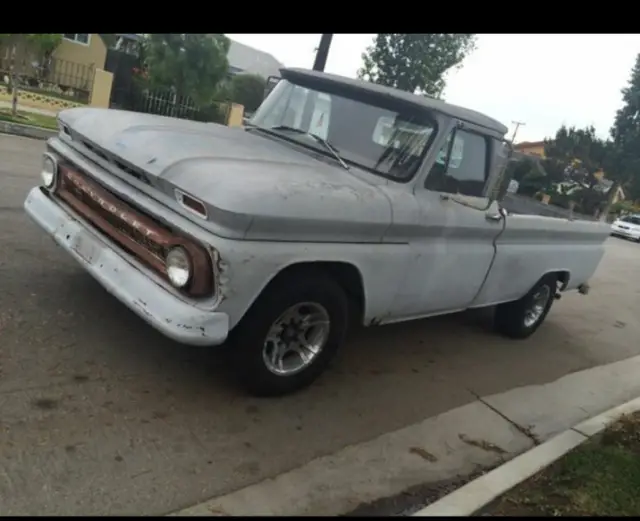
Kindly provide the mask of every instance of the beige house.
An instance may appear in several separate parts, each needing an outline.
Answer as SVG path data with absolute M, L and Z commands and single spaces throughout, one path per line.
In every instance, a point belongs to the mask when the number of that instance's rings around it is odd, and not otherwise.
M 16 34 L 3 41 L 0 47 L 0 102 L 8 102 L 12 99 L 8 89 L 8 79 L 12 66 L 21 76 L 21 85 L 18 102 L 20 106 L 30 107 L 53 112 L 79 105 L 92 104 L 99 106 L 108 106 L 112 77 L 104 71 L 107 53 L 107 46 L 101 34 L 63 34 L 61 41 L 47 59 L 21 35 Z M 100 85 L 95 93 L 96 80 Z M 97 93 L 100 100 L 93 99 Z
M 544 159 L 545 156 L 544 151 L 544 141 L 539 141 L 535 142 L 521 142 L 514 145 L 514 150 L 528 156 L 536 157 Z
M 102 37 L 98 34 L 63 34 L 63 40 L 53 53 L 53 57 L 67 62 L 94 68 L 100 69 L 104 68 L 107 52 L 107 46 Z
M 16 66 L 22 75 L 26 77 L 27 81 L 38 78 L 41 82 L 48 82 L 60 85 L 62 89 L 74 89 L 91 92 L 94 70 L 103 68 L 106 60 L 107 47 L 100 34 L 64 34 L 60 43 L 51 55 L 45 75 L 40 69 L 42 57 L 18 35 L 14 35 L 0 47 L 0 72 L 7 74 L 12 63 Z

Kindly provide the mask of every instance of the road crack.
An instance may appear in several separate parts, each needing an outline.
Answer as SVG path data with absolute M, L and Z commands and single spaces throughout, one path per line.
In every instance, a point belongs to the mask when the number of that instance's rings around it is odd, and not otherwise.
M 519 424 L 508 417 L 492 405 L 485 400 L 477 393 L 468 387 L 467 389 L 470 393 L 475 396 L 478 401 L 494 412 L 510 424 L 517 430 L 532 441 L 535 446 L 540 445 L 541 441 L 535 433 L 533 433 L 530 427 L 526 427 Z

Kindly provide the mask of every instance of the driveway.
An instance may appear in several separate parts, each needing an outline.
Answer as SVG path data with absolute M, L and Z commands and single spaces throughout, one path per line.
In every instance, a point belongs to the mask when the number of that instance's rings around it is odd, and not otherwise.
M 21 206 L 28 189 L 37 183 L 43 142 L 0 134 L 0 515 L 156 515 L 170 512 L 300 466 L 310 460 L 473 401 L 477 395 L 487 395 L 530 384 L 545 383 L 572 372 L 640 354 L 640 324 L 640 245 L 611 238 L 589 296 L 567 295 L 556 303 L 546 323 L 531 339 L 517 342 L 493 335 L 486 310 L 356 332 L 331 371 L 309 390 L 282 399 L 262 400 L 244 396 L 227 377 L 224 360 L 215 350 L 180 346 L 162 337 L 111 297 L 27 218 Z

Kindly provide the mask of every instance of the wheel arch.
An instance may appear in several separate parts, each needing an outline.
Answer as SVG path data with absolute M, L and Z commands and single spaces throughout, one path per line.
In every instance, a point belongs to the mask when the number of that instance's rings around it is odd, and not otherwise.
M 356 319 L 352 321 L 363 325 L 366 309 L 366 294 L 363 273 L 354 263 L 342 261 L 313 261 L 297 261 L 282 267 L 279 271 L 275 272 L 271 278 L 267 281 L 254 298 L 253 302 L 271 286 L 282 278 L 290 275 L 295 272 L 304 271 L 308 271 L 311 273 L 316 270 L 329 274 L 340 286 L 345 292 L 348 298 L 350 305 L 350 315 Z M 238 324 L 251 306 L 251 304 L 237 321 Z
M 567 287 L 569 283 L 571 275 L 569 270 L 549 270 L 542 275 L 536 282 L 532 287 L 538 284 L 541 280 L 550 275 L 556 276 L 558 282 L 561 284 L 559 291 L 564 291 Z

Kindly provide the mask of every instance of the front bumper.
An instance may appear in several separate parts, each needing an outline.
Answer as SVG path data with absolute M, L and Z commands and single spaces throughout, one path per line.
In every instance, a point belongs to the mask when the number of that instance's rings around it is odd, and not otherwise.
M 229 330 L 229 319 L 225 313 L 204 311 L 178 298 L 152 280 L 113 248 L 98 234 L 71 215 L 41 191 L 40 187 L 31 189 L 24 204 L 25 209 L 32 219 L 53 236 L 54 240 L 80 263 L 108 291 L 153 327 L 168 337 L 185 344 L 203 346 L 220 345 L 226 340 Z

